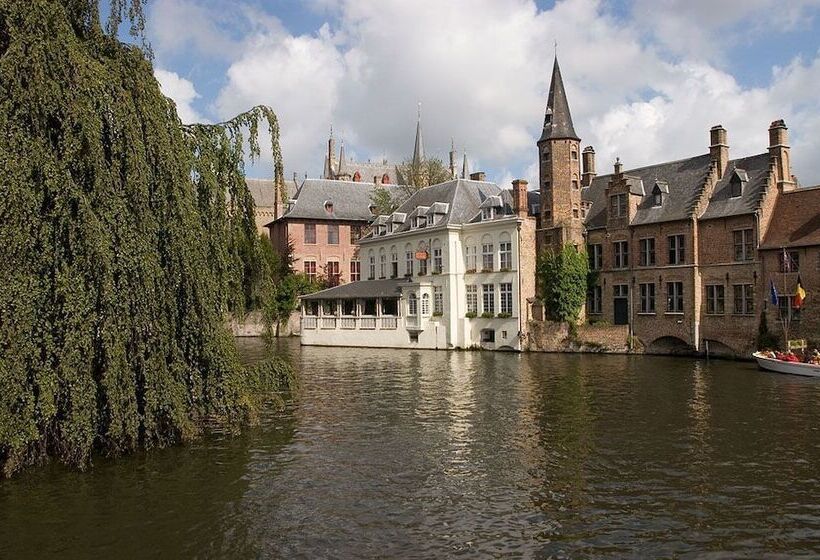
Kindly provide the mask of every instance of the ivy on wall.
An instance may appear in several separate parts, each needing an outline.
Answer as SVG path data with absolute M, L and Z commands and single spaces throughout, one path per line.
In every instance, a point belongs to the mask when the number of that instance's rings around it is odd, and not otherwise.
M 560 251 L 546 250 L 539 255 L 537 265 L 538 283 L 548 317 L 553 320 L 575 323 L 585 302 L 587 289 L 589 270 L 588 258 L 585 252 L 578 251 L 573 245 L 564 245 Z

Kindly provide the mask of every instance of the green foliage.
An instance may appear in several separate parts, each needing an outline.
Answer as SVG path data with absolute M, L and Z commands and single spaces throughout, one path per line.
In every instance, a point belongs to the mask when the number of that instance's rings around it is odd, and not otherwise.
M 80 468 L 87 467 L 93 450 L 114 454 L 191 439 L 209 422 L 237 426 L 253 415 L 252 392 L 223 319 L 228 311 L 239 312 L 261 299 L 260 282 L 271 264 L 256 236 L 253 201 L 243 177 L 244 142 L 249 141 L 251 158 L 260 155 L 256 137 L 263 120 L 271 133 L 276 180 L 283 176 L 276 115 L 262 106 L 220 125 L 181 125 L 172 101 L 161 94 L 150 63 L 140 49 L 122 44 L 100 27 L 97 0 L 31 0 L 0 2 L 0 203 L 0 476 L 49 457 Z M 119 27 L 125 5 L 138 35 L 142 26 L 141 0 L 114 0 L 111 30 Z
M 779 338 L 769 330 L 767 319 L 767 315 L 765 310 L 761 312 L 756 343 L 759 350 L 768 349 L 775 349 L 779 347 Z
M 477 313 L 475 312 L 469 312 L 465 313 L 465 315 L 466 318 L 475 318 L 477 317 Z
M 576 322 L 586 297 L 589 266 L 586 254 L 577 250 L 573 245 L 565 245 L 559 253 L 549 250 L 544 251 L 538 258 L 537 271 L 541 296 L 545 304 L 545 309 L 550 319 L 558 321 Z
M 510 313 L 499 313 L 495 316 L 498 318 L 509 318 L 513 315 Z
M 278 336 L 280 326 L 286 322 L 292 313 L 298 309 L 299 305 L 298 297 L 310 293 L 324 289 L 327 284 L 323 281 L 312 281 L 303 273 L 290 273 L 272 287 L 263 307 L 263 317 L 268 336 Z
M 405 161 L 398 166 L 399 180 L 403 198 L 408 198 L 420 189 L 452 179 L 449 169 L 440 159 L 436 158 L 425 159 L 418 163 L 414 163 L 412 158 Z
M 495 317 L 494 316 L 494 314 L 490 312 L 484 312 L 479 316 L 482 318 L 487 318 L 487 319 Z
M 399 205 L 399 201 L 395 200 L 387 189 L 383 188 L 375 188 L 371 195 L 371 203 L 374 207 L 374 214 L 379 215 L 389 215 L 393 213 Z

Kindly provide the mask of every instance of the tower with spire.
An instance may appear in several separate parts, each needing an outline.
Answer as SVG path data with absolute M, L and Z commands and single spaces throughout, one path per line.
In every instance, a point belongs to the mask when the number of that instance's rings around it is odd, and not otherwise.
M 555 56 L 542 133 L 537 143 L 539 163 L 539 175 L 541 226 L 538 237 L 538 250 L 548 248 L 559 249 L 565 244 L 569 243 L 580 247 L 583 243 L 583 222 L 581 218 L 581 194 L 580 139 L 575 132 L 557 57 Z

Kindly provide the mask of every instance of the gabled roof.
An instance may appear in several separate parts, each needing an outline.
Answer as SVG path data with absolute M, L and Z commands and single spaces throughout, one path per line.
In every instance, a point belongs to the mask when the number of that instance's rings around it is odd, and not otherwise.
M 275 205 L 276 193 L 274 186 L 274 180 L 270 179 L 246 178 L 246 183 L 257 207 L 272 207 Z M 297 189 L 296 184 L 292 181 L 284 181 L 288 199 L 292 198 Z
M 540 141 L 551 139 L 563 139 L 568 138 L 580 140 L 575 132 L 557 58 L 556 56 L 554 62 L 550 87 L 547 102 L 544 125 Z
M 304 295 L 299 299 L 306 300 L 337 299 L 368 298 L 383 298 L 400 297 L 401 284 L 408 284 L 409 280 L 406 278 L 398 278 L 396 279 L 364 280 L 343 284 L 310 294 Z
M 637 188 L 637 181 L 641 181 L 644 185 L 653 185 L 659 180 L 666 182 L 668 191 L 661 206 L 655 207 L 649 193 L 639 192 L 644 194 L 631 224 L 642 224 L 681 220 L 688 218 L 694 207 L 708 173 L 711 161 L 710 155 L 706 154 L 686 159 L 662 163 L 623 172 L 630 177 L 630 189 Z M 584 224 L 590 229 L 605 227 L 607 222 L 607 211 L 606 188 L 614 176 L 610 174 L 596 177 L 590 186 L 582 189 L 582 198 L 592 204 Z
M 376 188 L 374 183 L 331 180 L 327 179 L 305 179 L 294 197 L 295 201 L 289 210 L 277 220 L 296 219 L 312 219 L 369 222 L 374 217 L 370 210 L 372 202 L 371 197 Z M 392 196 L 400 192 L 399 187 L 392 185 L 383 185 L 378 188 L 387 189 Z M 332 202 L 332 213 L 326 210 L 326 202 Z
M 784 247 L 816 246 L 820 244 L 820 185 L 809 188 L 799 188 L 781 193 L 778 199 L 763 242 L 760 248 L 777 249 Z
M 770 156 L 767 152 L 756 155 L 729 161 L 726 171 L 722 177 L 715 186 L 707 206 L 700 218 L 705 219 L 716 218 L 753 213 L 758 208 L 761 197 L 766 193 Z M 735 175 L 744 182 L 741 197 L 731 197 L 731 180 Z

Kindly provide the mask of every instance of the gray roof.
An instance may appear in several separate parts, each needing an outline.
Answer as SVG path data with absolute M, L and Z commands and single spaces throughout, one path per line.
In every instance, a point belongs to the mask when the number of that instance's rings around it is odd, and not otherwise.
M 300 299 L 307 300 L 334 299 L 369 298 L 378 298 L 399 297 L 401 285 L 408 285 L 409 278 L 397 278 L 395 279 L 369 280 L 357 281 L 341 285 L 303 296 Z
M 411 218 L 418 207 L 422 214 L 437 203 L 443 203 L 448 205 L 446 214 L 433 227 L 438 227 L 468 223 L 480 220 L 480 209 L 483 202 L 491 197 L 500 197 L 504 208 L 504 215 L 512 215 L 511 194 L 509 190 L 504 191 L 492 182 L 459 179 L 454 179 L 449 181 L 424 188 L 416 192 L 398 208 L 397 212 L 406 214 Z M 411 229 L 411 223 L 409 218 L 391 233 L 400 233 Z
M 766 193 L 770 156 L 767 152 L 757 155 L 730 161 L 723 176 L 716 186 L 704 212 L 699 218 L 706 219 L 753 213 L 758 208 L 761 198 Z M 736 168 L 739 179 L 747 178 L 743 185 L 741 197 L 730 198 L 731 189 L 730 184 Z
M 551 139 L 564 139 L 568 138 L 580 140 L 575 132 L 557 58 L 555 57 L 545 116 L 544 125 L 540 141 Z
M 246 183 L 248 188 L 254 199 L 256 207 L 274 207 L 276 197 L 273 179 L 246 178 Z M 297 189 L 296 184 L 292 181 L 285 180 L 285 187 L 287 190 L 287 195 L 289 199 L 293 197 Z
M 291 207 L 280 219 L 313 219 L 369 222 L 374 217 L 370 210 L 372 202 L 371 196 L 376 187 L 372 182 L 362 182 L 342 181 L 326 179 L 305 179 L 295 195 L 295 201 Z M 388 189 L 392 197 L 401 192 L 396 185 L 383 185 L 378 188 Z M 326 202 L 332 203 L 332 213 L 326 210 Z
M 638 179 L 646 185 L 654 185 L 657 180 L 666 182 L 669 192 L 664 197 L 663 204 L 659 207 L 654 207 L 650 191 L 645 193 L 631 224 L 636 225 L 686 219 L 694 208 L 710 167 L 711 159 L 709 153 L 691 158 L 658 164 L 626 171 L 624 175 L 628 176 L 632 192 L 636 192 Z M 592 204 L 585 223 L 588 229 L 604 228 L 607 223 L 607 209 L 606 188 L 614 176 L 610 174 L 595 177 L 591 185 L 582 189 L 582 198 Z

